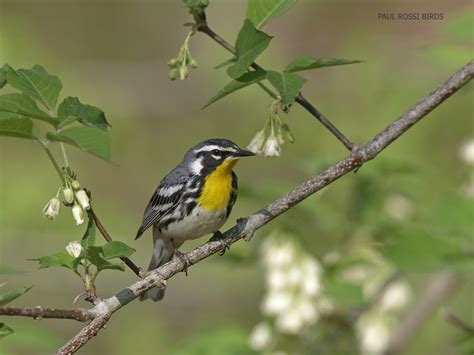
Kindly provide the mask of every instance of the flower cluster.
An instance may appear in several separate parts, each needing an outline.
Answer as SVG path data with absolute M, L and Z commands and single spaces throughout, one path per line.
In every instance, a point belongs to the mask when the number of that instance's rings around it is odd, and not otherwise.
M 192 57 L 189 48 L 189 43 L 190 37 L 194 34 L 194 30 L 189 32 L 182 46 L 181 46 L 177 57 L 173 58 L 168 61 L 168 65 L 170 68 L 168 75 L 171 80 L 175 80 L 179 78 L 179 80 L 185 80 L 189 74 L 188 65 L 193 68 L 197 68 L 198 64 L 196 60 Z
M 256 350 L 269 350 L 272 345 L 272 341 L 278 334 L 291 335 L 297 335 L 303 330 L 317 322 L 319 318 L 317 303 L 320 295 L 321 283 L 320 279 L 321 269 L 317 260 L 307 253 L 300 249 L 298 245 L 286 235 L 284 239 L 275 235 L 266 239 L 262 246 L 262 257 L 266 278 L 266 292 L 261 305 L 261 310 L 266 319 L 255 326 L 250 336 L 249 341 L 252 348 Z
M 77 226 L 83 223 L 85 218 L 84 211 L 90 209 L 90 202 L 89 197 L 84 189 L 82 189 L 80 183 L 65 173 L 65 184 L 59 188 L 55 196 L 48 201 L 42 212 L 45 217 L 51 220 L 55 219 L 59 214 L 61 205 L 59 197 L 62 192 L 63 198 L 63 203 L 65 206 L 72 207 L 72 214 Z
M 270 109 L 269 116 L 265 124 L 263 129 L 256 134 L 250 143 L 247 148 L 254 153 L 271 157 L 280 156 L 281 152 L 281 146 L 285 141 L 285 139 L 292 143 L 294 142 L 294 137 L 290 131 L 289 126 L 284 122 L 279 114 L 279 111 L 286 113 L 288 109 L 281 101 L 279 98 L 271 104 Z

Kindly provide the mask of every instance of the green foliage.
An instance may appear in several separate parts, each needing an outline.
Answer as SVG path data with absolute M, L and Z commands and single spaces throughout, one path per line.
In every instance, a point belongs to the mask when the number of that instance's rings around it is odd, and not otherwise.
M 91 215 L 90 211 L 88 211 L 88 222 L 86 230 L 82 238 L 81 244 L 83 248 L 87 249 L 88 245 L 89 246 L 95 245 L 96 237 L 96 227 L 94 219 Z
M 54 141 L 63 142 L 75 146 L 84 151 L 97 156 L 106 161 L 111 161 L 110 139 L 106 132 L 100 129 L 91 127 L 71 127 L 73 128 L 64 129 L 57 133 L 48 132 L 46 135 L 49 140 Z
M 208 106 L 222 98 L 234 92 L 250 85 L 261 81 L 266 78 L 267 72 L 263 70 L 256 70 L 258 71 L 253 71 L 246 73 L 237 79 L 233 80 L 222 89 L 213 97 L 209 101 L 204 107 Z
M 269 44 L 272 37 L 261 31 L 257 30 L 250 20 L 246 19 L 239 33 L 235 44 L 236 54 L 236 62 L 228 67 L 227 72 L 231 78 L 236 79 L 243 75 L 251 64 L 266 48 Z
M 354 306 L 362 304 L 364 300 L 362 289 L 361 285 L 354 284 L 340 281 L 334 278 L 325 278 L 324 283 L 324 294 L 329 297 L 333 300 L 337 302 L 338 305 L 345 306 Z
M 76 97 L 67 97 L 59 106 L 56 118 L 54 111 L 63 85 L 57 76 L 51 75 L 40 65 L 36 65 L 29 69 L 20 69 L 16 70 L 6 63 L 0 71 L 0 89 L 7 83 L 22 93 L 11 93 L 0 96 L 0 135 L 37 140 L 45 149 L 49 143 L 48 139 L 54 142 L 63 142 L 73 145 L 86 152 L 90 153 L 110 162 L 111 158 L 110 139 L 106 132 L 109 125 L 103 111 L 94 106 L 81 103 Z M 31 119 L 43 121 L 52 125 L 56 129 L 42 134 L 40 130 Z M 74 127 L 63 130 L 64 127 L 77 122 L 87 127 Z M 38 107 L 37 103 L 41 104 L 48 111 L 46 112 Z
M 10 335 L 14 333 L 14 330 L 6 325 L 4 323 L 0 322 L 0 340 L 5 337 L 5 336 Z
M 307 80 L 296 74 L 283 72 L 283 73 L 278 72 L 274 71 L 268 71 L 267 78 L 272 85 L 277 89 L 281 97 L 284 104 L 289 105 L 293 103 L 296 97 L 304 84 Z
M 21 91 L 25 94 L 35 99 L 46 107 L 50 111 L 52 111 L 56 105 L 59 94 L 62 88 L 62 84 L 58 77 L 51 75 L 40 65 L 36 65 L 29 69 L 22 69 L 14 70 L 12 67 L 8 66 L 7 73 L 7 82 L 13 87 Z
M 39 257 L 38 260 L 41 269 L 45 268 L 54 267 L 64 267 L 70 269 L 74 269 L 77 267 L 78 261 L 72 256 L 66 252 L 59 252 L 52 255 Z
M 246 14 L 247 18 L 252 21 L 256 28 L 260 28 L 267 23 L 282 15 L 285 12 L 297 2 L 297 0 L 249 0 Z
M 111 241 L 103 246 L 102 248 L 102 252 L 104 256 L 106 259 L 110 259 L 122 257 L 127 257 L 131 256 L 134 252 L 135 250 L 124 243 L 119 241 Z
M 295 59 L 289 64 L 287 66 L 284 71 L 287 72 L 294 72 L 314 69 L 332 66 L 336 66 L 363 62 L 359 60 L 354 60 L 331 58 L 317 58 L 307 55 Z
M 7 136 L 37 140 L 39 139 L 39 134 L 37 130 L 32 121 L 28 118 L 12 118 L 8 119 L 0 119 L 0 135 Z
M 6 305 L 17 298 L 21 296 L 27 292 L 32 288 L 30 287 L 22 287 L 24 288 L 19 288 L 8 291 L 1 294 L 0 295 L 0 307 L 2 307 Z
M 46 113 L 38 108 L 34 100 L 25 94 L 15 93 L 0 96 L 0 119 L 9 118 L 24 118 L 26 117 L 38 119 L 44 121 L 53 125 L 53 126 L 57 124 L 58 120 L 50 116 Z
M 192 10 L 197 11 L 203 11 L 209 4 L 209 0 L 183 0 L 184 4 L 189 8 Z
M 58 106 L 58 117 L 60 121 L 59 126 L 61 128 L 76 121 L 76 120 L 86 126 L 91 126 L 106 131 L 109 125 L 106 119 L 104 112 L 100 109 L 94 106 L 81 103 L 77 97 L 68 97 Z

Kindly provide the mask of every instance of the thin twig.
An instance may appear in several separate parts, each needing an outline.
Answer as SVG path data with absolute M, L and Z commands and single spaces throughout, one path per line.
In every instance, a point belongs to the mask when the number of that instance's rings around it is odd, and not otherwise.
M 347 138 L 320 112 L 305 98 L 301 92 L 300 92 L 294 100 L 303 107 L 326 127 L 350 152 L 357 146 Z M 236 52 L 234 47 L 210 28 L 205 20 L 199 19 L 197 30 L 207 35 L 224 48 L 235 55 Z M 269 88 L 262 83 L 258 84 L 271 96 L 275 99 L 276 94 Z M 264 70 L 261 66 L 254 62 L 250 66 L 256 70 Z
M 100 232 L 106 241 L 109 242 L 113 241 L 113 240 L 99 219 L 97 215 L 91 206 L 89 211 L 94 220 L 94 222 Z M 137 276 L 141 277 L 141 269 L 133 262 L 130 259 L 126 257 L 120 257 L 120 258 Z
M 463 331 L 470 334 L 471 336 L 474 335 L 474 327 L 466 322 L 450 311 L 445 311 L 444 314 L 444 318 L 450 323 L 457 328 L 458 328 Z
M 366 143 L 360 146 L 345 158 L 309 180 L 300 185 L 286 195 L 274 201 L 264 208 L 246 218 L 240 219 L 235 226 L 223 233 L 229 245 L 243 238 L 249 240 L 255 231 L 290 209 L 303 200 L 374 158 L 395 140 L 463 86 L 474 76 L 474 62 L 472 60 L 431 93 L 416 104 L 407 112 Z M 178 258 L 174 258 L 169 262 L 150 272 L 142 279 L 129 286 L 114 296 L 101 301 L 91 310 L 96 316 L 94 320 L 80 331 L 59 350 L 59 354 L 74 353 L 95 336 L 115 312 L 138 297 L 144 292 L 159 285 L 176 274 L 210 256 L 221 251 L 225 246 L 220 241 L 209 241 L 185 254 L 187 266 Z
M 31 317 L 35 319 L 51 318 L 60 319 L 71 319 L 76 320 L 81 322 L 85 322 L 94 318 L 93 313 L 88 310 L 84 309 L 78 309 L 70 310 L 50 308 L 35 307 L 33 308 L 5 307 L 0 307 L 0 315 L 5 316 L 16 316 Z

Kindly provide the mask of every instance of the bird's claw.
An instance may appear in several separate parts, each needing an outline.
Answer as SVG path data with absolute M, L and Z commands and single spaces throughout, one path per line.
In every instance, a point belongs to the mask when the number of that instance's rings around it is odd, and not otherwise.
M 182 262 L 184 266 L 183 270 L 186 276 L 188 276 L 188 268 L 191 264 L 185 254 L 184 254 L 177 249 L 175 251 L 175 256 Z
M 210 238 L 209 242 L 211 242 L 218 241 L 221 245 L 221 251 L 219 251 L 219 255 L 221 256 L 225 254 L 226 250 L 229 250 L 230 248 L 230 244 L 227 240 L 226 242 L 224 235 L 219 231 L 218 231 L 214 233 L 214 235 Z

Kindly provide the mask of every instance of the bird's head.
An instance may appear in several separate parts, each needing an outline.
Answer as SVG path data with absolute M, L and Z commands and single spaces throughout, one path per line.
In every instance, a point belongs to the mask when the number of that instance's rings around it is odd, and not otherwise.
M 190 149 L 186 154 L 184 158 L 184 162 L 195 175 L 203 173 L 208 173 L 220 166 L 231 170 L 232 168 L 241 157 L 254 156 L 253 152 L 243 149 L 233 142 L 229 140 L 216 138 L 217 139 L 209 139 L 198 144 Z

